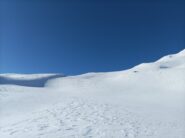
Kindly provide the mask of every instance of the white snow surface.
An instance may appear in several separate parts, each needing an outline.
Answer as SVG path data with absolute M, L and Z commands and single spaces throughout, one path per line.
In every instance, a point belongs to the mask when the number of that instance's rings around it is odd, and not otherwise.
M 185 136 L 185 50 L 175 54 L 166 56 L 153 63 L 143 63 L 128 70 L 115 72 L 101 73 L 89 73 L 76 76 L 65 76 L 58 74 L 0 74 L 0 138 L 184 138 Z

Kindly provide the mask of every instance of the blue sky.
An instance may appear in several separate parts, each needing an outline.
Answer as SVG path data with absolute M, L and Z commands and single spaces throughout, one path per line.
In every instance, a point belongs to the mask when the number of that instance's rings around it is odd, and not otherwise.
M 52 73 L 79 74 L 89 72 L 100 72 L 122 70 L 130 68 L 142 62 L 152 62 L 165 55 L 178 52 L 185 48 L 185 5 L 184 0 L 136 0 L 91 0 L 87 1 L 79 0 L 31 0 L 0 0 L 0 73 Z

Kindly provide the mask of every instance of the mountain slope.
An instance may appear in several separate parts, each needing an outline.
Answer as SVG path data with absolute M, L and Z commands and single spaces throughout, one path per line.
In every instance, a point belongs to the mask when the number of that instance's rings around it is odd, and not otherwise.
M 164 57 L 153 63 L 147 63 L 136 66 L 129 70 L 105 73 L 89 73 L 76 76 L 60 77 L 61 76 L 43 81 L 42 86 L 34 87 L 37 85 L 24 85 L 13 83 L 0 83 L 0 137 L 7 138 L 52 138 L 73 138 L 77 137 L 82 138 L 88 138 L 92 137 L 97 138 L 110 138 L 114 137 L 119 138 L 185 138 L 185 101 L 185 49 L 179 53 L 167 56 Z M 13 79 L 16 82 L 20 80 L 20 75 L 0 75 L 1 77 Z M 30 77 L 22 78 L 24 80 L 38 80 L 39 76 L 31 75 Z
M 23 86 L 38 87 L 44 87 L 45 84 L 48 80 L 60 77 L 64 77 L 64 75 L 60 74 L 0 74 L 0 84 L 10 84 Z

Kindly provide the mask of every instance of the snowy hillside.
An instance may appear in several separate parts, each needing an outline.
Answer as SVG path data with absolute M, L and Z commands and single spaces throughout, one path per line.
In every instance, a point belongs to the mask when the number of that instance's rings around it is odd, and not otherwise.
M 51 79 L 57 78 L 60 77 L 64 77 L 64 75 L 60 74 L 0 74 L 0 84 L 11 84 L 25 86 L 39 87 L 43 87 L 48 80 Z
M 76 76 L 65 76 L 58 74 L 35 74 L 31 75 L 11 74 L 0 74 L 0 137 L 5 138 L 91 138 L 176 138 L 185 138 L 185 49 L 179 53 L 166 56 L 153 63 L 145 63 L 134 67 L 129 70 L 115 72 L 101 73 L 89 73 Z

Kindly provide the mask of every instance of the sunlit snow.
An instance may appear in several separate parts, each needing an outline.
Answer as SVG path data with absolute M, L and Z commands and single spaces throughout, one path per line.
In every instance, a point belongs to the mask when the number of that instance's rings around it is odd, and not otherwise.
M 33 74 L 29 75 L 23 74 L 0 74 L 0 138 L 184 138 L 185 136 L 185 49 L 179 53 L 166 56 L 153 63 L 144 63 L 127 70 L 115 72 L 101 73 L 89 73 L 76 76 L 66 76 L 58 74 Z

